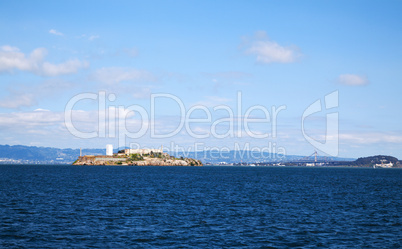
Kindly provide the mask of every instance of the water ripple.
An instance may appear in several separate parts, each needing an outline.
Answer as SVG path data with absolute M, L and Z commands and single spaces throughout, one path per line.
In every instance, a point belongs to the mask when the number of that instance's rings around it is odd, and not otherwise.
M 402 170 L 292 168 L 190 167 L 117 167 L 37 166 L 0 166 L 0 247 L 38 248 L 55 247 L 137 247 L 146 248 L 163 247 L 167 248 L 188 247 L 218 248 L 225 247 L 255 248 L 322 247 L 328 248 L 351 247 L 371 247 L 394 248 L 401 247 L 402 222 L 401 217 L 402 198 L 400 193 L 402 182 Z

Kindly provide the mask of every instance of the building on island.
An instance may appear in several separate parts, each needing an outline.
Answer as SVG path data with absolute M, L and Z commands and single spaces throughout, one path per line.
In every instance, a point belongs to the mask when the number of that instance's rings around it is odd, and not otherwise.
M 136 154 L 144 155 L 145 154 L 159 153 L 163 153 L 163 147 L 159 148 L 161 149 L 153 149 L 155 148 L 147 149 L 125 149 L 124 151 L 125 155 Z
M 106 155 L 90 155 L 80 156 L 72 165 L 110 165 L 151 166 L 202 166 L 202 161 L 191 158 L 177 158 L 168 154 L 163 152 L 163 146 L 159 149 L 152 148 L 136 149 L 129 149 L 121 150 L 117 153 L 113 153 L 113 145 L 106 145 Z
M 87 155 L 83 156 L 80 154 L 76 164 L 84 165 L 111 164 L 119 162 L 119 163 L 124 164 L 127 160 L 132 154 L 138 154 L 144 156 L 154 154 L 159 154 L 167 155 L 167 153 L 163 153 L 163 146 L 159 149 L 152 148 L 136 149 L 126 149 L 117 153 L 113 153 L 113 144 L 106 144 L 106 155 Z
M 381 160 L 381 164 L 375 164 L 375 167 L 386 168 L 391 168 L 393 167 L 393 163 L 391 162 L 387 163 L 383 163 L 387 160 Z

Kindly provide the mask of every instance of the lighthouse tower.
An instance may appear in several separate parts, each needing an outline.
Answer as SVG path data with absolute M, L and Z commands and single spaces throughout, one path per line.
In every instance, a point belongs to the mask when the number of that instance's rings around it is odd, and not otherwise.
M 106 147 L 106 156 L 113 156 L 113 145 L 111 144 L 107 144 Z

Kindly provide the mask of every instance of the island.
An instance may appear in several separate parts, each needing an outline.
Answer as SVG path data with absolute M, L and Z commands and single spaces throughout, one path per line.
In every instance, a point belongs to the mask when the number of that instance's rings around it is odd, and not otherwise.
M 184 157 L 177 158 L 168 154 L 163 152 L 163 150 L 159 149 L 125 149 L 111 155 L 88 155 L 80 156 L 72 165 L 115 165 L 138 166 L 203 166 L 202 161 L 191 158 L 182 158 Z
M 390 156 L 382 155 L 378 155 L 376 156 L 362 157 L 358 159 L 351 163 L 351 166 L 362 167 L 384 168 L 399 168 L 402 166 L 397 158 Z

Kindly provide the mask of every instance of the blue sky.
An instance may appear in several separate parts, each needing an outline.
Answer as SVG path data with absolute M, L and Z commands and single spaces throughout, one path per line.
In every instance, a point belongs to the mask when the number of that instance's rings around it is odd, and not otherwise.
M 171 99 L 156 99 L 155 130 L 162 134 L 172 132 L 193 106 L 204 106 L 212 114 L 209 122 L 192 122 L 190 132 L 184 127 L 176 134 L 167 138 L 153 138 L 150 131 L 150 120 L 144 120 L 136 113 L 127 115 L 127 127 L 134 134 L 144 125 L 149 128 L 142 137 L 125 139 L 126 146 L 133 142 L 146 146 L 158 146 L 162 144 L 167 148 L 172 143 L 192 149 L 195 143 L 202 143 L 204 147 L 227 147 L 233 149 L 236 144 L 262 148 L 270 144 L 285 150 L 287 154 L 310 155 L 316 148 L 303 137 L 301 122 L 304 111 L 316 101 L 335 91 L 339 94 L 338 105 L 334 110 L 318 112 L 308 117 L 304 122 L 305 133 L 324 143 L 326 137 L 326 113 L 338 112 L 339 156 L 352 157 L 385 154 L 402 158 L 401 102 L 402 28 L 402 3 L 398 1 L 201 1 L 66 1 L 1 1 L 0 6 L 0 143 L 75 148 L 81 147 L 102 148 L 107 143 L 122 145 L 121 139 L 107 135 L 87 139 L 76 137 L 67 130 L 65 122 L 65 106 L 77 94 L 105 91 L 105 95 L 114 94 L 115 101 L 106 101 L 106 109 L 136 105 L 151 113 L 151 94 L 168 94 L 176 96 L 185 107 L 185 113 L 180 112 L 178 104 Z M 227 112 L 213 108 L 222 104 L 234 110 L 235 131 L 239 120 L 244 121 L 246 109 L 257 105 L 265 107 L 272 114 L 272 107 L 287 106 L 277 115 L 276 134 L 274 138 L 272 120 L 250 125 L 253 134 L 271 134 L 266 138 L 257 138 L 235 133 L 222 138 L 214 137 L 211 132 L 214 121 L 227 117 Z M 76 103 L 73 113 L 74 127 L 81 131 L 98 131 L 99 101 L 84 100 Z M 198 109 L 189 116 L 193 118 L 207 118 L 206 111 Z M 230 128 L 230 122 L 221 122 L 217 127 L 223 135 Z M 264 112 L 257 110 L 248 115 L 255 118 L 264 118 Z M 239 92 L 241 96 L 243 113 L 237 111 Z M 207 138 L 196 138 L 190 133 L 207 134 Z

